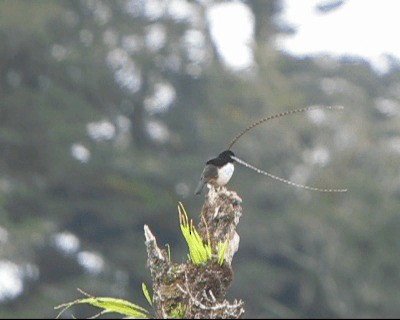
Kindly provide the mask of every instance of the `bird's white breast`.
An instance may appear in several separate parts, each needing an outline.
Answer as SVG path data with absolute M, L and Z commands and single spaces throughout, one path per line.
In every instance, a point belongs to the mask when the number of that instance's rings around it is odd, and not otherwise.
M 234 167 L 233 163 L 228 163 L 219 170 L 218 178 L 216 181 L 217 184 L 221 186 L 225 185 L 228 183 L 232 176 L 234 171 Z

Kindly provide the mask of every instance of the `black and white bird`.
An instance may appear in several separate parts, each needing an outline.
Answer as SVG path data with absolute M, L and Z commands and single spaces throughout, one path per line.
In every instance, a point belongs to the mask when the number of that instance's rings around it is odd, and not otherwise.
M 234 170 L 234 154 L 231 150 L 226 150 L 221 153 L 215 158 L 208 160 L 204 169 L 201 175 L 200 181 L 195 191 L 195 194 L 201 194 L 202 190 L 206 184 L 214 185 L 214 187 L 223 186 L 227 184 L 231 178 L 233 174 Z
M 234 171 L 234 162 L 235 162 L 268 177 L 295 187 L 301 188 L 312 191 L 332 193 L 341 192 L 346 192 L 347 189 L 320 188 L 296 183 L 274 175 L 258 168 L 235 156 L 235 155 L 231 150 L 232 146 L 245 134 L 252 129 L 261 124 L 270 120 L 293 114 L 312 111 L 317 109 L 338 110 L 342 110 L 343 106 L 312 106 L 308 107 L 286 111 L 273 115 L 268 116 L 260 119 L 251 124 L 239 133 L 230 143 L 227 149 L 221 153 L 215 158 L 208 160 L 204 169 L 201 175 L 200 181 L 195 191 L 195 194 L 199 195 L 206 184 L 216 187 L 224 186 L 228 183 L 232 176 Z

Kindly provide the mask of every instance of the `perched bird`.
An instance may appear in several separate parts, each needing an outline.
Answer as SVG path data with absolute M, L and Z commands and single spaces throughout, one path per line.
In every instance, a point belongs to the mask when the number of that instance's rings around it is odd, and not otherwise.
M 215 186 L 223 186 L 227 184 L 231 178 L 233 174 L 234 170 L 234 161 L 233 157 L 236 155 L 230 150 L 226 150 L 221 153 L 215 158 L 208 160 L 204 169 L 202 173 L 200 181 L 195 191 L 195 194 L 200 194 L 205 185 L 208 184 Z
M 325 192 L 329 193 L 334 192 L 346 192 L 347 189 L 320 188 L 296 183 L 274 175 L 258 168 L 235 156 L 235 155 L 231 150 L 232 146 L 245 134 L 257 126 L 267 121 L 294 114 L 312 111 L 317 109 L 338 110 L 342 110 L 343 106 L 312 106 L 308 107 L 286 111 L 273 115 L 268 116 L 260 119 L 251 124 L 240 132 L 230 143 L 227 149 L 221 153 L 215 158 L 207 161 L 206 165 L 202 173 L 200 181 L 195 191 L 195 194 L 200 194 L 205 185 L 208 184 L 215 186 L 223 186 L 227 184 L 233 175 L 234 169 L 233 163 L 235 162 L 266 176 L 289 185 L 312 191 Z

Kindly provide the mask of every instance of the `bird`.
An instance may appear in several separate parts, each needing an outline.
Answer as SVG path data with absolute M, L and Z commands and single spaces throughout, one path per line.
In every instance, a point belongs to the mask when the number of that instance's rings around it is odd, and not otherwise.
M 342 110 L 344 106 L 310 106 L 304 108 L 294 109 L 286 111 L 273 115 L 262 118 L 254 122 L 244 129 L 237 135 L 233 139 L 228 146 L 227 150 L 223 151 L 215 158 L 208 160 L 204 169 L 201 175 L 200 181 L 195 191 L 195 195 L 200 195 L 205 185 L 211 185 L 215 187 L 225 186 L 230 180 L 234 171 L 234 162 L 253 170 L 260 174 L 295 187 L 302 188 L 311 191 L 325 192 L 328 193 L 347 192 L 347 189 L 320 188 L 296 183 L 274 175 L 266 171 L 260 169 L 237 157 L 231 150 L 232 146 L 245 134 L 259 125 L 270 120 L 298 113 L 302 113 L 318 109 L 338 110 Z
M 206 165 L 201 175 L 200 181 L 195 191 L 195 195 L 200 195 L 204 187 L 207 184 L 217 187 L 223 186 L 227 184 L 231 178 L 233 174 L 234 170 L 234 161 L 233 157 L 236 155 L 230 150 L 225 150 L 219 154 L 216 158 L 211 159 L 206 162 Z

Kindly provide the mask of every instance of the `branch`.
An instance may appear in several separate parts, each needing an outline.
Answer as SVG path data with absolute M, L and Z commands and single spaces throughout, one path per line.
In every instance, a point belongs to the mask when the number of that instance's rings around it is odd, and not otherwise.
M 184 263 L 179 264 L 171 262 L 166 251 L 159 248 L 155 237 L 147 226 L 144 227 L 148 260 L 147 264 L 150 270 L 153 283 L 153 304 L 157 318 L 163 319 L 172 317 L 179 318 L 238 319 L 244 314 L 243 300 L 236 300 L 231 303 L 224 298 L 233 278 L 233 272 L 231 264 L 234 255 L 238 250 L 240 238 L 236 232 L 236 228 L 242 213 L 240 197 L 233 191 L 229 191 L 224 187 L 216 189 L 212 187 L 207 195 L 200 216 L 201 220 L 197 227 L 192 226 L 192 222 L 182 218 L 182 213 L 180 208 L 180 221 L 185 223 L 186 228 L 189 227 L 189 237 L 193 234 L 200 235 L 204 246 L 211 249 L 211 257 L 207 256 L 206 260 L 194 263 L 190 258 Z

